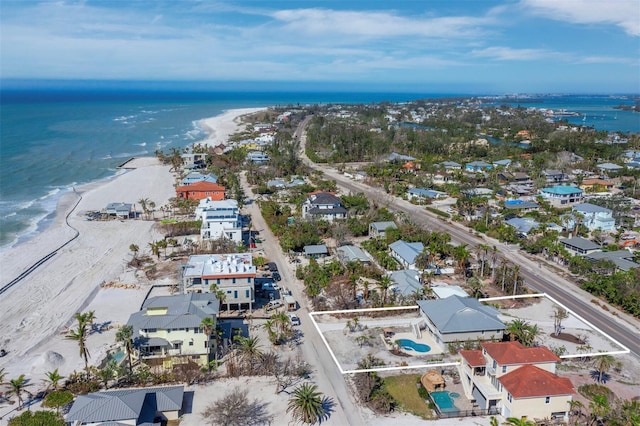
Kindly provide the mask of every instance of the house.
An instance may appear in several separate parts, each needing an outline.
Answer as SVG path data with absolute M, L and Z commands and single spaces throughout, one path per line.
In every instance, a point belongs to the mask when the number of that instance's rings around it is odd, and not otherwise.
M 479 187 L 477 188 L 471 188 L 462 190 L 461 193 L 468 197 L 472 198 L 473 197 L 482 197 L 489 198 L 494 195 L 493 194 L 493 190 L 486 188 Z
M 200 323 L 206 318 L 212 318 L 214 323 L 219 312 L 220 303 L 215 294 L 209 293 L 190 293 L 169 296 L 160 296 L 149 298 L 144 302 L 140 311 L 131 315 L 127 323 L 133 328 L 133 354 L 136 358 L 147 361 L 156 365 L 162 364 L 165 368 L 169 368 L 174 364 L 180 364 L 194 361 L 203 366 L 209 363 L 210 345 L 215 345 L 215 338 L 211 339 L 204 331 Z
M 439 299 L 443 299 L 452 296 L 457 296 L 465 298 L 470 297 L 462 287 L 455 285 L 432 285 L 431 290 L 434 296 Z
M 505 221 L 506 224 L 515 228 L 516 233 L 523 236 L 527 236 L 533 231 L 538 229 L 540 225 L 535 219 L 527 217 L 522 218 L 516 217 Z
M 439 164 L 440 166 L 441 167 L 448 171 L 451 170 L 460 170 L 462 167 L 462 165 L 456 162 L 450 161 L 445 161 Z
M 213 201 L 209 198 L 202 200 L 196 210 L 196 218 L 202 221 L 200 233 L 202 239 L 228 239 L 237 243 L 242 243 L 242 219 L 239 210 L 237 201 L 229 199 L 217 201 Z
M 395 152 L 392 152 L 386 159 L 387 162 L 400 162 L 404 163 L 410 161 L 414 161 L 417 159 L 415 158 L 407 155 L 399 154 Z
M 534 211 L 539 209 L 539 205 L 537 203 L 529 201 L 518 199 L 514 199 L 510 200 L 504 200 L 504 210 L 514 212 L 512 211 L 523 212 Z
M 362 249 L 356 246 L 352 245 L 345 245 L 337 248 L 336 251 L 338 258 L 344 263 L 353 262 L 357 262 L 365 264 L 370 264 L 371 260 Z
M 201 200 L 207 198 L 209 198 L 214 201 L 224 200 L 225 194 L 225 188 L 222 186 L 216 183 L 205 181 L 200 181 L 187 185 L 181 185 L 176 188 L 176 196 L 180 199 L 186 199 Z
M 423 289 L 423 285 L 420 279 L 420 274 L 416 270 L 402 269 L 404 270 L 392 271 L 389 276 L 392 282 L 393 283 L 390 288 L 394 293 L 404 296 L 409 296 Z
M 323 245 L 308 245 L 303 247 L 303 251 L 305 256 L 309 258 L 315 258 L 313 259 L 323 258 L 329 255 L 328 249 L 327 249 L 326 245 L 322 244 Z
M 112 216 L 116 216 L 118 218 L 128 219 L 129 218 L 135 217 L 135 212 L 132 204 L 128 203 L 120 203 L 116 202 L 114 203 L 110 203 L 106 205 L 105 211 L 108 215 Z
M 512 161 L 513 160 L 507 159 L 502 159 L 504 160 L 499 160 L 495 161 L 492 163 L 493 167 L 498 167 L 507 168 L 511 165 Z
M 547 169 L 549 170 L 543 170 L 542 173 L 543 177 L 545 178 L 547 183 L 560 183 L 565 182 L 569 180 L 569 176 L 563 172 L 559 170 Z
M 543 188 L 540 191 L 540 195 L 550 203 L 553 207 L 562 208 L 571 207 L 572 205 L 581 203 L 583 200 L 583 190 L 574 186 L 564 185 L 559 185 L 551 187 Z
M 465 166 L 465 170 L 471 172 L 478 172 L 486 170 L 490 170 L 493 166 L 490 164 L 483 161 L 472 161 L 474 162 L 467 163 Z
M 603 164 L 598 164 L 596 167 L 603 173 L 613 172 L 617 172 L 623 169 L 624 169 L 624 167 L 611 163 L 601 163 Z
M 389 245 L 390 255 L 406 269 L 416 269 L 415 262 L 416 257 L 425 249 L 421 242 L 415 242 L 409 243 L 402 240 L 399 240 Z
M 590 254 L 601 249 L 601 246 L 589 240 L 579 237 L 570 237 L 572 238 L 560 239 L 559 241 L 567 250 L 571 252 L 575 255 L 583 255 Z
M 498 171 L 497 176 L 498 180 L 503 183 L 527 184 L 532 184 L 533 182 L 529 175 L 523 172 L 516 172 L 512 173 L 507 171 Z
M 237 306 L 238 310 L 247 305 L 250 311 L 255 301 L 254 285 L 256 274 L 256 267 L 252 264 L 252 253 L 231 253 L 229 254 L 216 254 L 194 255 L 190 256 L 186 264 L 182 266 L 180 280 L 183 292 L 188 293 L 193 292 L 206 293 L 211 291 L 211 286 L 215 284 L 217 289 L 225 293 L 224 301 L 228 310 L 232 304 Z
M 573 206 L 572 211 L 580 214 L 583 216 L 582 223 L 584 225 L 591 231 L 598 229 L 605 231 L 612 231 L 616 228 L 612 210 L 589 203 L 585 203 Z M 569 226 L 573 228 L 573 225 Z
M 611 190 L 615 187 L 615 183 L 609 180 L 602 179 L 598 178 L 588 178 L 590 179 L 585 179 L 580 183 L 579 187 L 585 191 L 590 192 L 600 192 L 607 191 L 607 192 Z
M 197 171 L 193 171 L 186 175 L 179 184 L 183 186 L 192 184 L 197 182 L 204 181 L 213 183 L 217 183 L 218 178 L 214 173 L 204 174 Z
M 303 219 L 307 219 L 325 220 L 329 222 L 332 222 L 337 219 L 346 219 L 347 215 L 347 210 L 342 206 L 340 198 L 329 192 L 315 192 L 310 194 L 308 198 L 303 202 L 302 209 L 302 215 Z
M 160 421 L 178 420 L 182 414 L 185 395 L 183 386 L 169 386 L 165 387 L 133 388 L 124 388 L 101 391 L 78 396 L 65 416 L 65 421 L 72 426 L 89 425 L 150 425 L 160 424 Z
M 397 225 L 392 221 L 385 221 L 383 222 L 374 222 L 370 223 L 369 228 L 369 236 L 373 238 L 380 237 L 384 238 L 386 234 L 387 229 L 397 229 Z
M 425 177 L 429 178 L 434 185 L 442 185 L 450 183 L 451 184 L 456 183 L 456 182 L 453 176 L 447 172 L 435 172 L 430 174 L 426 174 Z
M 547 418 L 567 421 L 571 402 L 575 392 L 571 380 L 556 375 L 556 365 L 561 359 L 545 347 L 524 347 L 521 343 L 514 341 L 481 343 L 481 350 L 461 350 L 460 378 L 466 395 L 471 399 L 483 410 L 487 410 L 492 414 L 500 414 L 505 417 L 527 418 Z
M 254 150 L 247 153 L 246 159 L 247 161 L 256 164 L 263 164 L 269 161 L 270 159 L 267 154 L 264 153 L 260 151 Z
M 437 343 L 445 350 L 448 343 L 459 342 L 470 340 L 488 340 L 502 337 L 505 326 L 498 316 L 498 311 L 494 308 L 483 304 L 474 298 L 453 295 L 444 299 L 426 300 L 421 300 L 417 302 L 420 309 L 420 313 Z
M 421 188 L 411 188 L 407 193 L 407 197 L 409 201 L 415 200 L 418 202 L 423 202 L 427 200 L 431 200 L 441 198 L 446 198 L 447 194 L 443 192 L 429 189 Z
M 635 268 L 640 267 L 640 264 L 634 261 L 634 252 L 627 250 L 618 250 L 616 251 L 606 251 L 608 252 L 601 251 L 589 253 L 584 256 L 587 259 L 595 262 L 599 260 L 608 260 L 614 263 L 617 270 L 628 271 Z

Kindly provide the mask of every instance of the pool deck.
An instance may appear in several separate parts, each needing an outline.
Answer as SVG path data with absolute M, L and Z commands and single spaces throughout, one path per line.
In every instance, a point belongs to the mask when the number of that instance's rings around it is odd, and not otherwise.
M 450 393 L 456 392 L 460 395 L 458 398 L 452 398 L 453 401 L 457 409 L 461 411 L 470 411 L 476 408 L 465 395 L 463 387 L 461 383 L 453 383 L 453 378 L 449 376 L 444 376 L 445 380 L 445 388 L 444 390 Z

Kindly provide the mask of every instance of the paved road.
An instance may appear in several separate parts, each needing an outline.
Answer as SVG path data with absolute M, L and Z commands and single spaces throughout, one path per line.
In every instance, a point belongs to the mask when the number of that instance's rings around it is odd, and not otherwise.
M 266 224 L 256 203 L 251 203 L 242 208 L 244 214 L 251 213 L 252 223 L 252 229 L 260 232 L 260 239 L 264 242 L 259 244 L 259 249 L 263 249 L 266 257 L 277 264 L 282 278 L 280 285 L 288 288 L 301 307 L 295 312 L 301 319 L 301 324 L 298 328 L 302 330 L 303 336 L 303 342 L 300 346 L 303 358 L 312 366 L 314 373 L 313 382 L 317 384 L 320 392 L 333 399 L 334 404 L 333 412 L 326 423 L 330 425 L 364 425 L 365 423 L 361 415 L 361 409 L 356 403 L 342 376 L 333 361 L 325 345 L 316 331 L 308 314 L 310 310 L 303 289 L 303 284 L 295 278 L 294 267 L 283 253 L 276 238 Z M 246 175 L 243 171 L 240 177 L 246 194 L 252 194 L 246 179 Z
M 477 236 L 469 232 L 469 228 L 453 222 L 448 222 L 426 210 L 401 199 L 381 193 L 381 190 L 349 179 L 327 165 L 313 163 L 304 155 L 305 141 L 304 127 L 311 117 L 307 117 L 296 130 L 295 135 L 300 140 L 303 160 L 308 166 L 322 171 L 337 182 L 338 186 L 347 191 L 365 193 L 369 199 L 380 200 L 390 209 L 403 212 L 415 222 L 430 229 L 450 233 L 453 243 L 468 245 L 471 249 L 481 243 L 497 247 L 499 252 L 511 262 L 520 264 L 520 274 L 529 288 L 548 294 L 631 350 L 636 356 L 640 358 L 640 322 L 625 314 L 615 317 L 589 302 L 594 297 L 552 271 L 518 252 L 517 248 L 490 238 Z

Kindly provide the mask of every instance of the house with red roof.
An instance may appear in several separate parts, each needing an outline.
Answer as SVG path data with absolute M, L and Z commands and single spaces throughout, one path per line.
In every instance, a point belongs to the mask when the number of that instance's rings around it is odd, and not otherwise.
M 460 368 L 461 381 L 468 397 L 482 409 L 507 417 L 549 418 L 567 420 L 573 395 L 575 391 L 570 380 L 556 375 L 556 364 L 561 359 L 545 347 L 526 347 L 518 342 L 483 342 L 480 350 L 460 350 L 461 362 Z
M 188 199 L 201 200 L 209 197 L 213 201 L 219 201 L 225 199 L 225 188 L 219 184 L 203 180 L 186 185 L 181 185 L 176 188 L 176 196 L 180 199 Z

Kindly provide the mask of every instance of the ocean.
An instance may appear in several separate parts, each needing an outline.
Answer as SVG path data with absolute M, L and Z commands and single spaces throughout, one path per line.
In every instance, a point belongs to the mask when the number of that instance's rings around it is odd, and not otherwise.
M 59 197 L 76 186 L 105 179 L 122 172 L 117 167 L 133 156 L 153 156 L 155 151 L 185 147 L 205 138 L 206 134 L 197 125 L 198 120 L 218 115 L 227 109 L 279 105 L 346 103 L 401 102 L 416 99 L 449 97 L 453 94 L 430 95 L 401 93 L 261 92 L 179 92 L 149 90 L 96 90 L 86 89 L 66 91 L 41 89 L 35 90 L 19 90 L 0 91 L 0 251 L 33 237 L 51 223 Z M 553 107 L 545 100 L 539 105 L 546 108 L 564 108 L 593 116 L 596 129 L 640 132 L 640 114 L 611 110 L 618 103 L 606 98 L 572 98 L 554 99 Z M 539 106 L 532 102 L 522 106 Z

